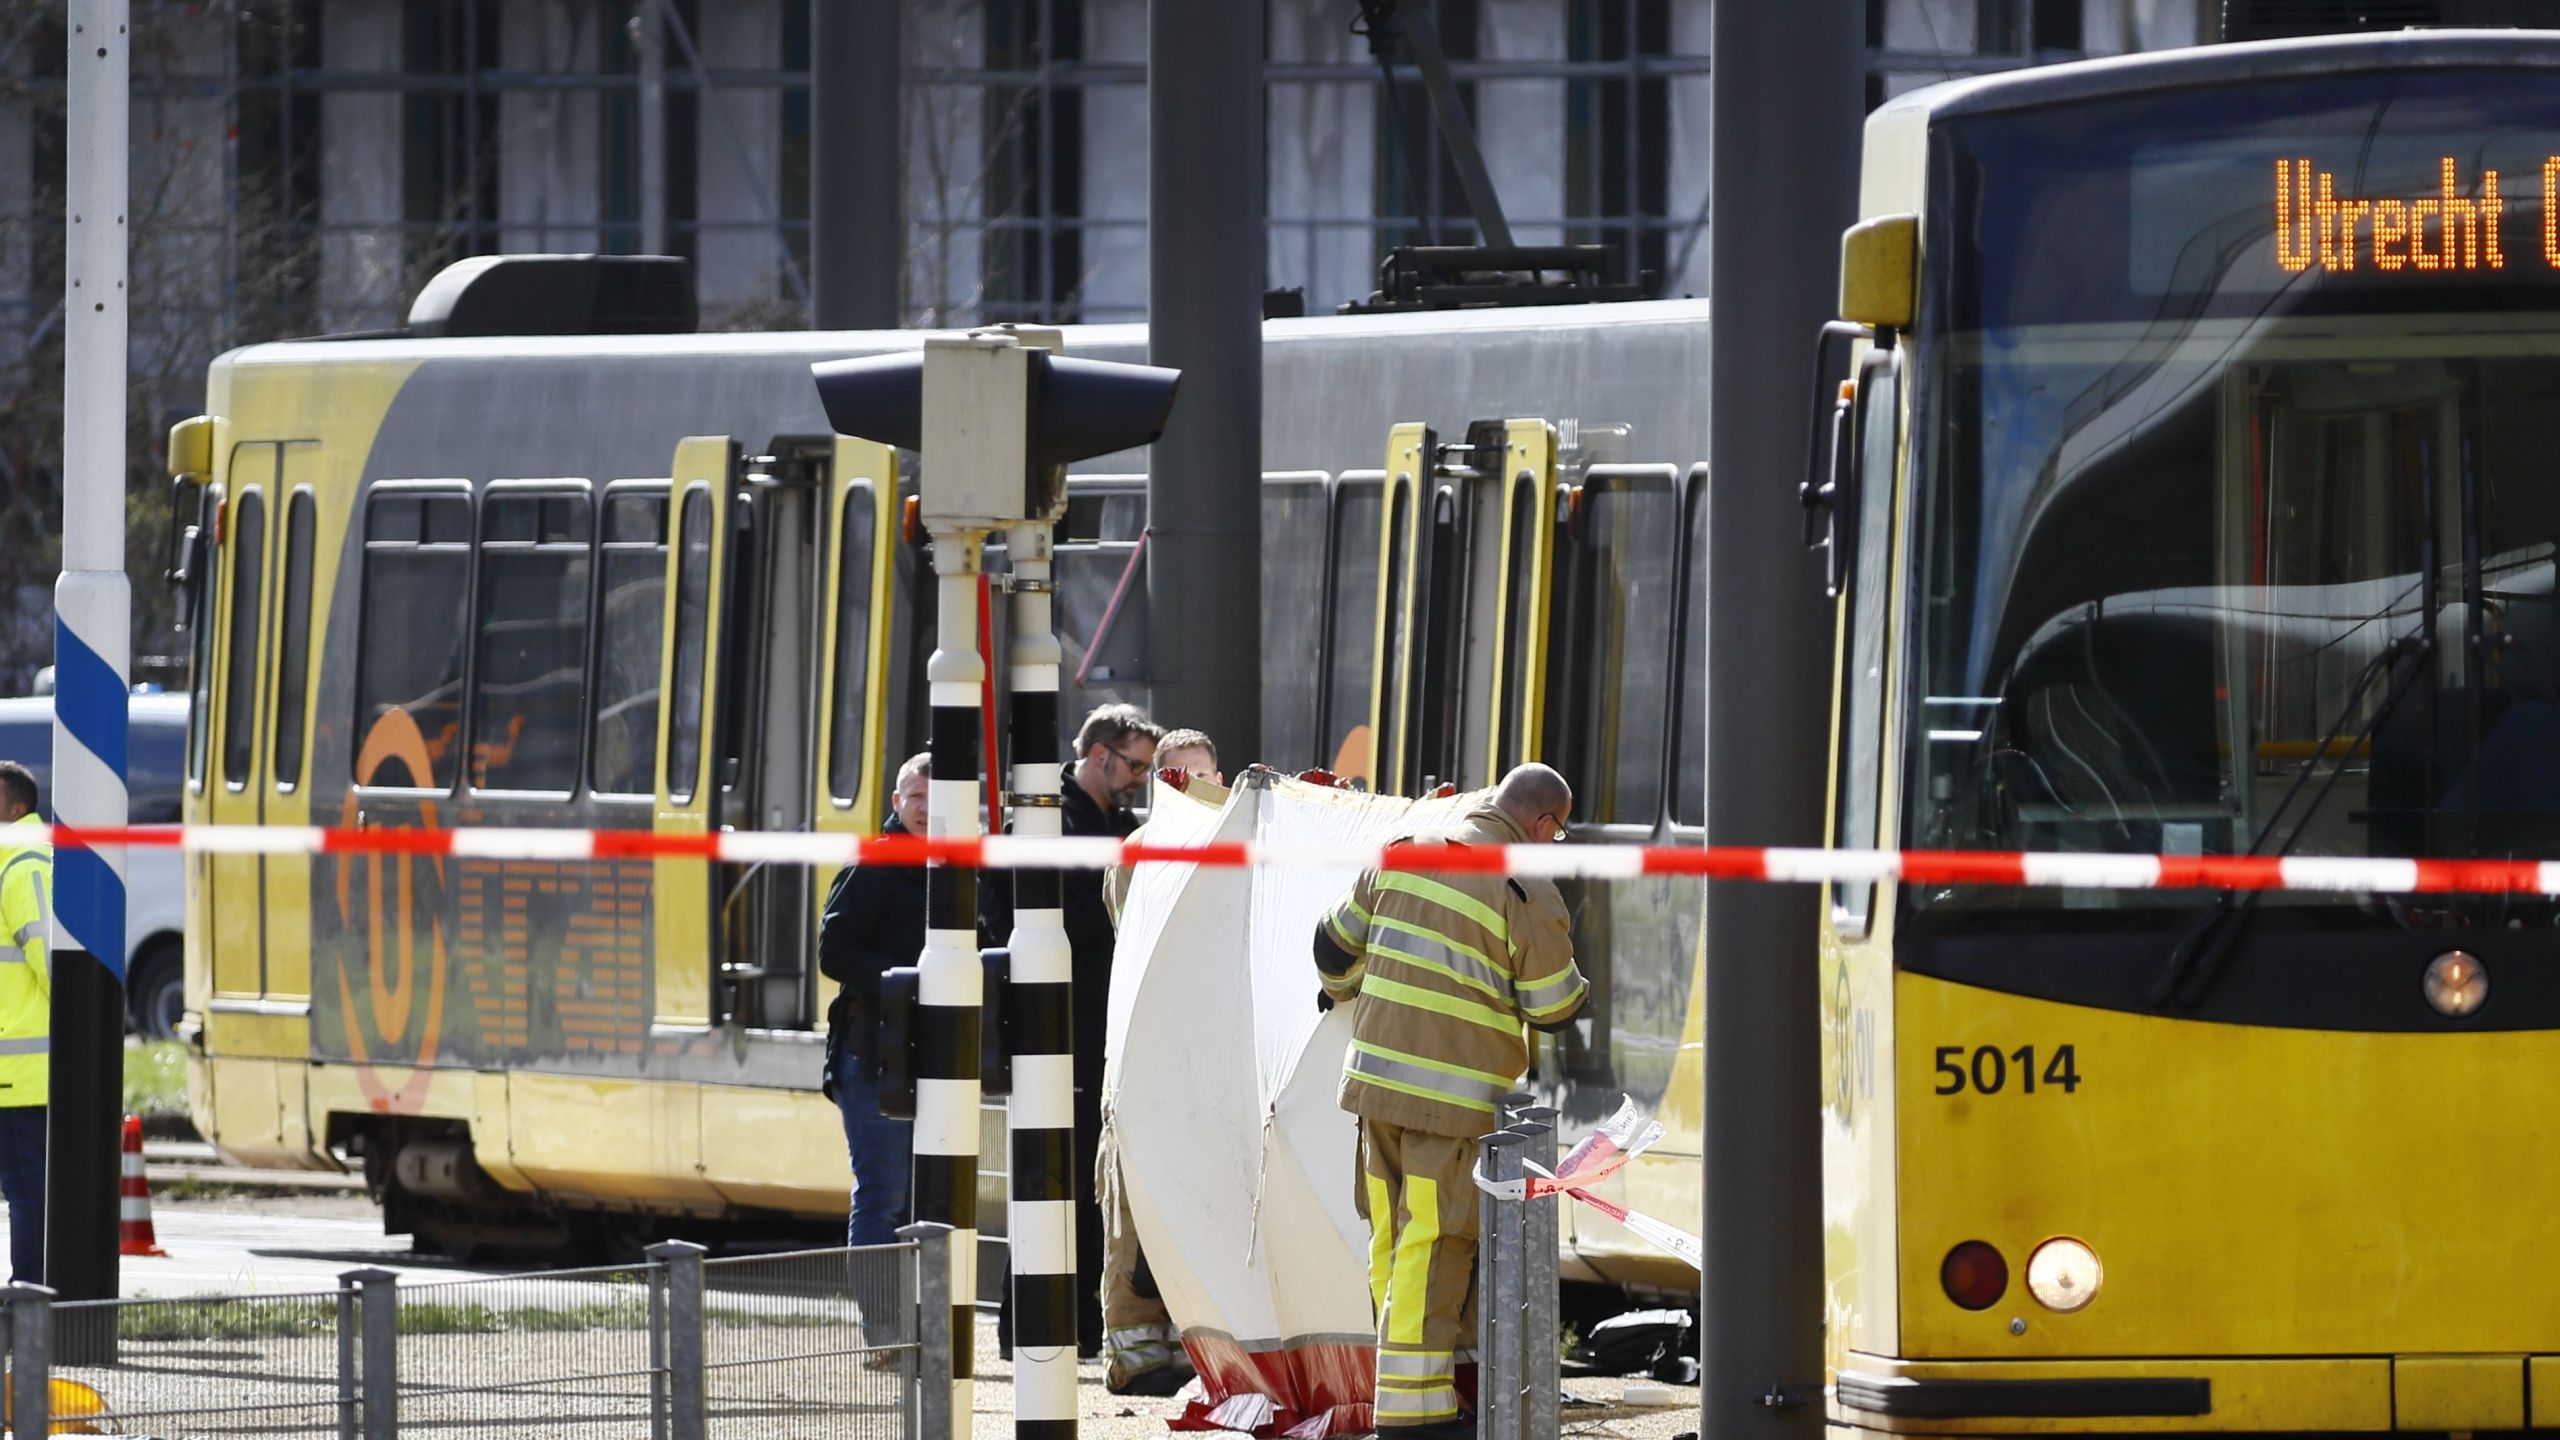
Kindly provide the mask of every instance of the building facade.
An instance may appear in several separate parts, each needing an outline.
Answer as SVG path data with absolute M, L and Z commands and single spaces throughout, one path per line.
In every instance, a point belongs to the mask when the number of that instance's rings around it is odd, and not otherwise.
M 875 0 L 135 0 L 132 320 L 137 574 L 156 524 L 156 435 L 200 405 L 204 363 L 226 346 L 273 337 L 396 328 L 425 278 L 461 255 L 505 251 L 668 252 L 694 259 L 707 328 L 789 328 L 807 324 L 810 4 Z M 905 314 L 913 325 L 1144 318 L 1146 185 L 1146 0 L 895 0 L 904 6 Z M 1433 18 L 1518 239 L 1606 243 L 1620 274 L 1676 296 L 1705 290 L 1711 0 L 1436 0 Z M 1268 280 L 1318 313 L 1365 296 L 1389 246 L 1472 240 L 1475 229 L 1411 68 L 1381 69 L 1356 0 L 1268 0 Z M 23 688 L 50 642 L 51 535 L 57 535 L 65 20 L 61 0 L 25 0 L 0 14 L 0 423 L 0 693 Z M 2218 0 L 1868 0 L 1870 99 L 1979 69 L 2209 40 Z

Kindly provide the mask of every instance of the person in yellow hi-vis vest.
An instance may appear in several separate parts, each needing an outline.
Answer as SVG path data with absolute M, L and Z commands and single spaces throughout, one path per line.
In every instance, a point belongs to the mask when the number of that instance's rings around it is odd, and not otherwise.
M 1374 1401 L 1376 1428 L 1407 1440 L 1474 1435 L 1473 1421 L 1461 1413 L 1459 1366 L 1473 1364 L 1478 1200 L 1470 1179 L 1480 1137 L 1499 1128 L 1498 1101 L 1518 1084 L 1530 1059 L 1525 1027 L 1561 1030 L 1581 1011 L 1589 990 L 1573 956 L 1568 912 L 1553 882 L 1535 877 L 1372 869 L 1316 927 L 1313 949 L 1324 993 L 1320 1005 L 1353 1004 L 1353 1035 L 1338 1102 L 1360 1119 L 1356 1204 L 1371 1228 L 1370 1285 L 1379 1328 Z M 1509 772 L 1486 803 L 1450 829 L 1405 837 L 1393 844 L 1502 845 L 1562 841 L 1573 802 L 1569 785 L 1554 769 L 1532 763 Z
M 15 761 L 0 761 L 0 1192 L 9 1210 L 11 1280 L 42 1284 L 47 1107 L 49 1090 L 50 979 L 48 941 L 53 883 L 50 833 L 39 812 L 40 793 L 31 771 Z

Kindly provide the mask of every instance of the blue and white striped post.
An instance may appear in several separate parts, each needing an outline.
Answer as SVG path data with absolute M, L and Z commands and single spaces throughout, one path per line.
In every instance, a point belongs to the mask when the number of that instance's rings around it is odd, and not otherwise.
M 125 566 L 129 0 L 70 0 L 68 21 L 63 553 L 56 593 L 56 688 L 53 783 L 56 818 L 74 826 L 120 827 L 126 822 L 130 591 Z M 46 1277 L 65 1300 L 111 1298 L 119 1292 L 117 1235 L 126 900 L 123 849 L 64 847 L 56 852 L 47 1190 Z M 112 1325 L 57 1336 L 64 1359 L 91 1363 L 112 1357 Z

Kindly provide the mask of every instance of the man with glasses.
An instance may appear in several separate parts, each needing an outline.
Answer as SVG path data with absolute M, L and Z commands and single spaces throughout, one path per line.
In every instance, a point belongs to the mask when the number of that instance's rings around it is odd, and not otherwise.
M 1080 869 L 1061 871 L 1059 888 L 1065 929 L 1072 953 L 1074 1075 L 1076 1090 L 1076 1150 L 1078 1335 L 1080 1356 L 1100 1355 L 1103 1330 L 1098 1288 L 1103 1270 L 1103 1219 L 1096 1200 L 1095 1161 L 1100 1128 L 1104 1049 L 1115 925 L 1104 900 L 1101 871 Z M 1130 809 L 1145 798 L 1161 729 L 1133 704 L 1106 704 L 1091 711 L 1080 728 L 1060 781 L 1062 834 L 1125 839 L 1137 826 Z M 979 889 L 982 944 L 1000 948 L 1011 942 L 1014 909 L 1011 884 L 993 877 Z M 1010 1327 L 1000 1324 L 1000 1340 L 1009 1347 Z
M 1569 914 L 1553 882 L 1536 876 L 1370 869 L 1316 927 L 1312 946 L 1326 1001 L 1352 1007 L 1353 1035 L 1338 1102 L 1359 1119 L 1359 1168 L 1354 1203 L 1371 1228 L 1371 1291 L 1379 1325 L 1373 1415 L 1382 1440 L 1455 1440 L 1475 1434 L 1460 1405 L 1473 1365 L 1477 1199 L 1470 1178 L 1479 1137 L 1498 1128 L 1497 1101 L 1515 1087 L 1532 1057 L 1524 1027 L 1561 1031 L 1583 1008 L 1588 991 L 1573 954 Z M 1454 826 L 1391 843 L 1474 847 L 1562 841 L 1573 800 L 1563 776 L 1542 764 L 1512 769 L 1490 796 Z

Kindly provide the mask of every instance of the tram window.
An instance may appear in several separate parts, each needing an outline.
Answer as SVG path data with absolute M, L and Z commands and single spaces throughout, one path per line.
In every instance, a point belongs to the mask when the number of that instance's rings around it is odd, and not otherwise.
M 669 795 L 678 802 L 691 800 L 698 786 L 701 757 L 701 722 L 712 547 L 710 494 L 698 485 L 686 494 L 680 521 L 681 554 L 676 608 L 667 771 Z
M 1264 686 L 1263 749 L 1266 762 L 1286 771 L 1326 764 L 1333 756 L 1322 752 L 1316 730 L 1316 686 L 1302 682 L 1313 677 L 1295 669 L 1318 652 L 1324 599 L 1325 489 L 1320 478 L 1295 478 L 1283 481 L 1266 480 L 1262 492 L 1262 654 L 1267 673 L 1299 675 L 1300 682 Z
M 1581 547 L 1586 590 L 1573 643 L 1588 683 L 1583 689 L 1590 707 L 1572 777 L 1585 818 L 1599 823 L 1652 824 L 1662 800 L 1679 516 L 1670 476 L 1594 475 L 1584 485 Z
M 187 777 L 192 785 L 201 783 L 205 775 L 212 700 L 212 678 L 215 596 L 219 593 L 221 546 L 210 543 L 215 524 L 211 517 L 223 502 L 215 492 L 204 507 L 202 559 L 198 563 L 204 567 L 191 610 L 191 699 L 188 724 Z
M 1848 667 L 1842 690 L 1846 704 L 1837 765 L 1836 847 L 1872 848 L 1878 841 L 1890 575 L 1898 405 L 1895 359 L 1889 350 L 1871 356 L 1857 389 L 1857 525 L 1851 533 L 1855 567 L 1850 602 Z M 1834 924 L 1846 934 L 1866 934 L 1876 891 L 1872 882 L 1831 886 Z
M 591 552 L 590 501 L 585 495 L 495 492 L 484 500 L 476 661 L 473 670 L 470 775 L 474 789 L 564 792 L 575 787 L 582 727 Z
M 1502 686 L 1498 699 L 1496 776 L 1533 758 L 1527 747 L 1528 717 L 1533 698 L 1529 679 L 1534 648 L 1539 644 L 1537 595 L 1532 586 L 1537 557 L 1537 507 L 1548 499 L 1540 485 L 1518 484 L 1512 488 L 1508 522 L 1510 542 L 1504 579 L 1505 635 Z
M 1420 777 L 1400 775 L 1408 719 L 1403 706 L 1420 698 L 1411 692 L 1420 688 L 1401 683 L 1409 667 L 1405 663 L 1405 624 L 1408 611 L 1406 591 L 1409 585 L 1407 555 L 1411 542 L 1415 491 L 1410 486 L 1397 491 L 1389 509 L 1384 562 L 1386 569 L 1380 594 L 1385 613 L 1377 678 L 1381 693 L 1373 708 L 1381 718 L 1373 742 L 1372 786 L 1383 791 L 1391 784 L 1409 786 Z
M 1319 736 L 1320 762 L 1348 774 L 1373 772 L 1366 745 L 1350 746 L 1351 733 L 1368 725 L 1377 612 L 1377 566 L 1383 511 L 1383 485 L 1378 479 L 1343 480 L 1336 490 L 1333 518 L 1333 594 L 1327 652 L 1329 675 L 1324 726 Z
M 874 489 L 867 483 L 852 483 L 844 492 L 839 544 L 840 570 L 834 667 L 835 681 L 829 767 L 829 794 L 840 804 L 851 805 L 863 787 L 862 759 L 865 746 L 870 652 L 870 617 L 877 529 L 877 501 Z
M 653 488 L 610 491 L 603 500 L 597 671 L 591 690 L 593 704 L 589 783 L 593 791 L 605 794 L 650 794 L 657 728 L 667 545 L 665 491 Z
M 275 718 L 274 777 L 278 787 L 290 789 L 299 783 L 302 769 L 307 696 L 310 611 L 314 534 L 314 498 L 309 488 L 296 489 L 288 505 L 278 663 L 279 673 Z
M 374 728 L 395 712 L 414 724 L 423 747 L 417 753 L 395 744 L 382 753 L 402 765 L 396 772 L 381 765 L 354 777 L 362 784 L 447 789 L 456 777 L 469 600 L 471 504 L 463 494 L 408 492 L 376 494 L 368 509 L 359 627 L 355 754 L 361 758 Z M 421 758 L 428 773 L 414 773 Z
M 235 560 L 230 615 L 228 662 L 225 679 L 223 773 L 226 783 L 237 789 L 248 782 L 253 763 L 256 704 L 259 687 L 260 604 L 264 553 L 263 495 L 259 490 L 247 490 L 234 503 L 232 521 Z
M 1675 756 L 1671 816 L 1675 824 L 1702 827 L 1704 820 L 1706 734 L 1704 709 L 1707 691 L 1706 653 L 1708 584 L 1708 489 L 1705 470 L 1692 471 L 1687 487 L 1685 594 L 1680 613 L 1679 660 L 1672 748 Z

